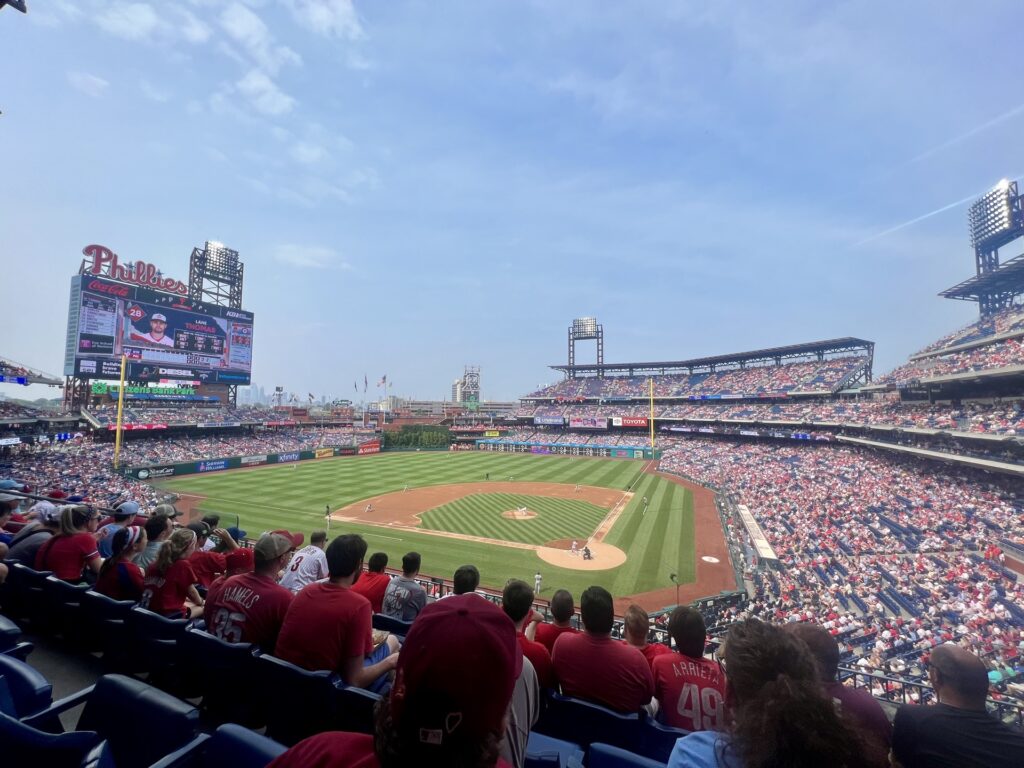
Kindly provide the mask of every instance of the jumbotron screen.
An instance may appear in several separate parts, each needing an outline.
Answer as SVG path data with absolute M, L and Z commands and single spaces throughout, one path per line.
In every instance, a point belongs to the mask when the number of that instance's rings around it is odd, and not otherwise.
M 185 297 L 87 275 L 77 275 L 72 278 L 64 375 L 95 379 L 119 379 L 121 354 L 127 357 L 126 379 L 139 381 L 165 379 L 178 379 L 227 384 L 250 384 L 253 332 L 253 314 L 247 311 L 195 302 Z

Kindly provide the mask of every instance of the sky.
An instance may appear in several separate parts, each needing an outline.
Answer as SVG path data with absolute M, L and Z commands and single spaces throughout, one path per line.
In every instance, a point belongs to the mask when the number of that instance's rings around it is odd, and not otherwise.
M 975 272 L 966 223 L 967 202 L 1005 178 L 1024 176 L 1024 94 L 1014 33 L 1021 19 L 1018 2 L 782 2 L 777 3 L 265 0 L 149 2 L 29 0 L 29 14 L 0 10 L 0 255 L 4 287 L 0 355 L 56 375 L 62 373 L 69 283 L 89 243 L 105 244 L 126 260 L 143 259 L 186 282 L 191 248 L 213 239 L 239 251 L 245 264 L 244 306 L 255 313 L 253 382 L 331 397 L 352 397 L 387 374 L 393 395 L 441 400 L 467 364 L 480 366 L 483 400 L 511 400 L 560 377 L 546 366 L 566 360 L 566 330 L 574 317 L 596 316 L 605 328 L 605 362 L 679 359 L 853 335 L 876 342 L 876 376 L 928 343 L 977 317 L 977 306 L 935 296 Z M 579 345 L 577 361 L 593 361 L 593 346 Z

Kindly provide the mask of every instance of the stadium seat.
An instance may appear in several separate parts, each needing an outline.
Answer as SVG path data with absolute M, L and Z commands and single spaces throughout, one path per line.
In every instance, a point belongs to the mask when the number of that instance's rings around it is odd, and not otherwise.
M 177 682 L 173 676 L 177 660 L 177 644 L 183 636 L 188 623 L 187 619 L 169 619 L 136 605 L 128 613 L 128 632 L 124 642 L 131 643 L 132 656 L 131 664 L 134 669 L 148 672 L 156 684 L 169 690 L 177 690 Z
M 534 729 L 539 733 L 582 745 L 600 742 L 613 744 L 624 749 L 635 749 L 639 742 L 641 721 L 639 713 L 623 714 L 581 699 L 550 693 L 547 700 L 547 706 Z
M 662 762 L 667 762 L 677 740 L 690 732 L 660 723 L 655 719 L 645 714 L 641 725 L 639 742 L 636 751 L 641 755 Z
M 138 669 L 132 669 L 131 659 L 133 655 L 127 628 L 129 613 L 135 603 L 131 601 L 118 601 L 96 591 L 87 591 L 81 595 L 83 634 L 93 638 L 88 644 L 93 650 L 101 650 L 104 665 L 108 671 L 129 673 L 144 670 L 144 665 L 140 663 Z
M 91 588 L 85 584 L 73 584 L 51 575 L 43 581 L 43 594 L 49 626 L 68 641 L 75 641 L 82 636 L 81 610 L 82 594 Z
M 374 730 L 374 715 L 375 707 L 382 697 L 372 692 L 355 687 L 347 686 L 339 679 L 335 683 L 334 705 L 333 710 L 335 716 L 332 722 L 332 729 L 352 732 L 372 734 Z
M 531 731 L 529 735 L 526 751 L 525 762 L 525 768 L 541 768 L 545 766 L 551 766 L 555 768 L 573 768 L 583 764 L 584 753 L 578 744 L 555 738 Z
M 254 645 L 250 643 L 229 643 L 194 627 L 188 627 L 179 642 L 179 666 L 182 677 L 189 678 L 182 684 L 188 694 L 202 697 L 201 708 L 206 719 L 212 723 L 235 723 L 252 728 L 265 725 L 256 688 Z
M 0 675 L 6 680 L 7 702 L 0 701 L 0 709 L 9 715 L 20 719 L 35 714 L 48 708 L 52 702 L 52 686 L 40 672 L 28 664 L 13 657 L 0 654 Z
M 32 651 L 34 647 L 32 643 L 25 641 L 20 641 L 21 629 L 17 624 L 5 616 L 0 615 L 0 654 L 12 656 L 24 661 Z
M 273 740 L 255 733 L 236 724 L 226 724 L 219 727 L 212 736 L 201 735 L 178 751 L 153 764 L 152 768 L 223 768 L 227 766 L 234 768 L 264 768 L 268 763 L 286 750 L 285 746 Z
M 611 745 L 600 743 L 592 743 L 588 751 L 587 768 L 665 768 L 665 763 L 654 760 Z
M 278 658 L 264 654 L 256 657 L 256 676 L 260 679 L 263 689 L 275 691 L 274 701 L 269 703 L 265 714 L 267 736 L 286 745 L 290 746 L 311 735 L 326 730 L 333 730 L 333 713 L 337 691 L 335 684 L 339 677 L 328 671 L 309 671 Z
M 36 626 L 35 621 L 44 613 L 43 590 L 43 581 L 53 573 L 49 571 L 38 571 L 16 562 L 10 566 L 7 578 L 0 590 L 0 601 L 5 615 L 13 619 L 24 619 Z
M 81 768 L 116 768 L 113 757 L 113 752 L 108 742 L 102 741 L 89 751 L 81 763 Z
M 405 622 L 376 612 L 372 617 L 372 625 L 375 630 L 379 630 L 386 631 L 404 638 L 412 625 L 412 622 Z
M 79 768 L 89 751 L 101 741 L 98 733 L 78 731 L 69 733 L 57 734 L 48 733 L 30 726 L 0 711 L 0 748 L 4 766 L 45 766 L 45 768 Z
M 146 683 L 121 675 L 104 675 L 94 686 L 57 702 L 42 712 L 22 719 L 23 724 L 33 727 L 60 727 L 59 715 L 81 704 L 85 704 L 76 726 L 76 731 L 95 731 L 109 742 L 114 764 L 119 768 L 143 768 L 185 745 L 196 736 L 200 715 L 196 708 Z

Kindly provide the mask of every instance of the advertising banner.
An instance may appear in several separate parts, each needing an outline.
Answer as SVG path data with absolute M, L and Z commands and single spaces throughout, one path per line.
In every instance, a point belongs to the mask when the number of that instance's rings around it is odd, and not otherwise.
M 344 446 L 336 449 L 337 455 L 341 456 L 356 455 L 357 451 L 355 446 Z
M 277 421 L 270 421 L 266 422 L 266 426 L 271 426 L 275 427 L 284 426 L 295 426 L 296 422 L 293 420 L 281 420 Z
M 564 418 L 560 416 L 555 417 L 549 416 L 535 416 L 533 422 L 536 425 L 547 425 L 562 426 L 564 423 Z
M 282 463 L 298 461 L 300 458 L 300 452 L 287 452 L 277 454 L 277 463 Z
M 175 472 L 175 466 L 162 466 L 144 467 L 137 470 L 134 474 L 138 479 L 142 480 L 174 476 Z
M 493 438 L 500 437 L 500 432 L 496 430 L 488 430 L 483 434 L 487 437 L 491 437 Z
M 329 457 L 333 457 L 335 453 L 333 448 L 321 448 L 315 450 L 314 453 L 317 459 Z
M 15 445 L 21 443 L 21 438 L 17 437 L 7 437 L 3 438 L 0 438 L 0 446 L 7 445 Z
M 222 470 L 228 468 L 228 459 L 218 459 L 214 460 L 202 461 L 197 463 L 197 472 L 205 472 Z
M 268 461 L 268 455 L 258 455 L 243 457 L 239 460 L 242 466 L 252 466 L 266 464 Z
M 551 448 L 546 446 L 535 446 L 530 447 L 530 452 L 534 454 L 551 454 L 552 452 Z
M 607 429 L 608 423 L 607 418 L 587 417 L 570 417 L 569 422 L 570 428 L 585 429 Z
M 167 429 L 167 424 L 158 423 L 152 424 L 138 424 L 128 423 L 126 424 L 122 424 L 122 430 L 127 431 L 154 430 L 160 430 Z M 116 424 L 107 424 L 107 431 L 116 431 Z
M 379 440 L 374 440 L 361 444 L 358 448 L 358 454 L 362 455 L 375 453 L 379 453 L 381 449 L 381 444 Z
M 648 421 L 647 417 L 627 417 L 625 416 L 621 418 L 621 426 L 626 427 L 648 427 Z

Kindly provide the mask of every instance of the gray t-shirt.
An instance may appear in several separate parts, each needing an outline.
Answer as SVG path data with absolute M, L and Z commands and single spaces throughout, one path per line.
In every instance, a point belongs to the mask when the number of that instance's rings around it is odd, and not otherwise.
M 160 549 L 164 542 L 162 541 L 149 541 L 145 549 L 134 558 L 134 562 L 138 565 L 145 571 L 156 559 Z
M 539 718 L 541 694 L 538 679 L 532 663 L 524 655 L 522 671 L 517 681 L 509 705 L 505 738 L 502 743 L 500 755 L 503 759 L 515 768 L 524 768 L 530 731 Z
M 391 580 L 386 589 L 382 605 L 382 614 L 407 622 L 412 622 L 426 604 L 427 595 L 425 590 L 413 579 L 400 576 Z

